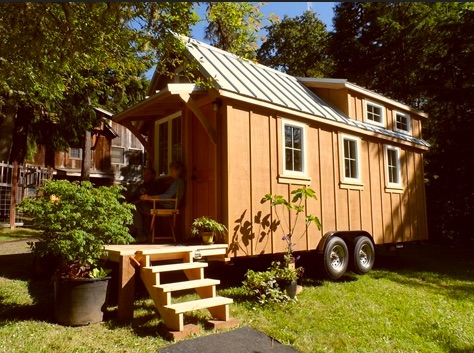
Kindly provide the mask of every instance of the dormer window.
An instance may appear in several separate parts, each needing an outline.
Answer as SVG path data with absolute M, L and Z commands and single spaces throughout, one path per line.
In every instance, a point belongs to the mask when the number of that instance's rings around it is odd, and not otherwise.
M 370 123 L 372 123 L 378 125 L 384 126 L 385 122 L 384 115 L 384 111 L 383 106 L 376 104 L 372 102 L 366 101 L 365 104 L 365 120 Z
M 409 115 L 399 112 L 395 112 L 395 130 L 406 134 L 411 134 L 411 120 Z

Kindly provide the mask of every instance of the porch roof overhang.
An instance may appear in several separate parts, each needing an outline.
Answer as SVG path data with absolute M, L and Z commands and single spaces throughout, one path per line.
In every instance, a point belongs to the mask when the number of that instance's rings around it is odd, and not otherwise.
M 155 121 L 172 114 L 181 108 L 184 103 L 180 96 L 185 95 L 194 95 L 206 92 L 194 84 L 184 83 L 176 83 L 174 84 L 169 84 L 164 88 L 137 104 L 131 107 L 126 110 L 114 115 L 113 120 L 120 124 L 125 124 L 130 122 Z
M 153 159 L 153 149 L 148 139 L 144 136 L 147 125 L 154 122 L 169 116 L 181 110 L 186 106 L 196 115 L 213 141 L 216 142 L 216 133 L 199 107 L 197 101 L 206 96 L 208 92 L 195 84 L 189 83 L 170 83 L 164 88 L 137 104 L 115 115 L 112 120 L 128 128 L 139 140 L 147 151 L 151 159 Z

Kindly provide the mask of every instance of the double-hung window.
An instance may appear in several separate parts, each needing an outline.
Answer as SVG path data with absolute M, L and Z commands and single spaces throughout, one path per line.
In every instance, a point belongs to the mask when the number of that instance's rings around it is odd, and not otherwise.
M 373 103 L 374 102 L 365 101 L 365 120 L 370 123 L 383 126 L 385 125 L 384 109 L 383 106 Z
M 294 178 L 298 178 L 307 179 L 306 154 L 306 125 L 298 122 L 282 119 L 282 144 L 283 148 L 282 152 L 283 158 L 283 176 Z
M 181 113 L 177 113 L 167 118 L 162 120 L 158 123 L 156 135 L 158 136 L 157 142 L 158 144 L 157 148 L 158 152 L 158 169 L 157 171 L 158 175 L 167 175 L 170 162 L 182 162 L 182 122 Z
M 387 187 L 392 188 L 400 188 L 402 185 L 401 179 L 400 158 L 400 149 L 396 147 L 390 146 L 385 146 L 386 162 L 387 186 Z
M 347 135 L 342 135 L 340 140 L 341 148 L 341 163 L 342 167 L 341 174 L 341 180 L 343 183 L 356 184 L 361 184 L 361 170 L 360 147 L 361 143 L 359 138 L 353 136 Z
M 399 112 L 395 112 L 395 130 L 406 134 L 410 134 L 411 132 L 411 123 L 410 116 L 406 114 Z

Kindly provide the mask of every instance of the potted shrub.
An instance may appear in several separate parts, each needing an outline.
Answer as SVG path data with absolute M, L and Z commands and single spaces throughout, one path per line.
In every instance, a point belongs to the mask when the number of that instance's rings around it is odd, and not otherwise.
M 228 229 L 222 224 L 218 222 L 210 217 L 206 216 L 195 218 L 191 226 L 191 234 L 194 236 L 200 236 L 204 244 L 212 244 L 215 238 L 219 241 L 223 239 Z
M 127 225 L 132 223 L 132 205 L 121 202 L 123 186 L 95 187 L 89 182 L 70 182 L 66 180 L 46 180 L 44 186 L 39 189 L 38 196 L 23 199 L 17 208 L 33 218 L 36 226 L 41 232 L 37 243 L 30 243 L 33 252 L 37 258 L 51 257 L 55 259 L 54 283 L 55 311 L 56 320 L 62 325 L 77 326 L 102 321 L 109 281 L 108 270 L 103 267 L 104 244 L 128 244 L 134 240 L 129 233 Z M 86 307 L 76 307 L 77 303 Z
M 255 271 L 250 269 L 246 272 L 244 282 L 243 280 L 244 289 L 248 295 L 255 296 L 260 304 L 275 303 L 285 303 L 291 300 L 296 300 L 297 288 L 297 280 L 303 276 L 303 268 L 301 267 L 294 269 L 288 267 L 278 261 L 273 261 L 266 271 Z

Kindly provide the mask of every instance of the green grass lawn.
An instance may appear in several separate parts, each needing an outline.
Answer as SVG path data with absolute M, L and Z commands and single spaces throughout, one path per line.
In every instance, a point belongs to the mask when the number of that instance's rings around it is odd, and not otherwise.
M 223 280 L 218 291 L 220 295 L 232 297 L 235 303 L 231 307 L 231 316 L 239 319 L 243 325 L 258 329 L 303 353 L 330 352 L 448 352 L 465 353 L 474 351 L 474 254 L 473 250 L 449 248 L 427 244 L 409 245 L 397 254 L 378 256 L 374 270 L 363 277 L 349 273 L 337 282 L 321 280 L 314 264 L 313 254 L 305 256 L 300 260 L 305 269 L 304 290 L 298 297 L 298 301 L 285 306 L 272 306 L 260 307 L 243 294 L 240 283 L 247 267 L 256 264 L 254 260 L 231 266 L 211 267 L 207 276 Z M 146 292 L 138 285 L 134 317 L 130 324 L 121 325 L 115 320 L 117 307 L 109 306 L 107 320 L 100 324 L 81 327 L 65 327 L 54 323 L 52 301 L 52 284 L 49 279 L 35 273 L 31 254 L 8 254 L 0 251 L 0 352 L 157 352 L 158 348 L 173 344 L 163 338 L 166 330 Z M 0 234 L 0 248 L 16 239 L 32 237 L 34 233 L 17 231 L 14 235 L 2 230 Z M 198 311 L 186 320 L 201 325 L 208 316 L 205 311 Z M 202 328 L 201 335 L 214 333 Z

